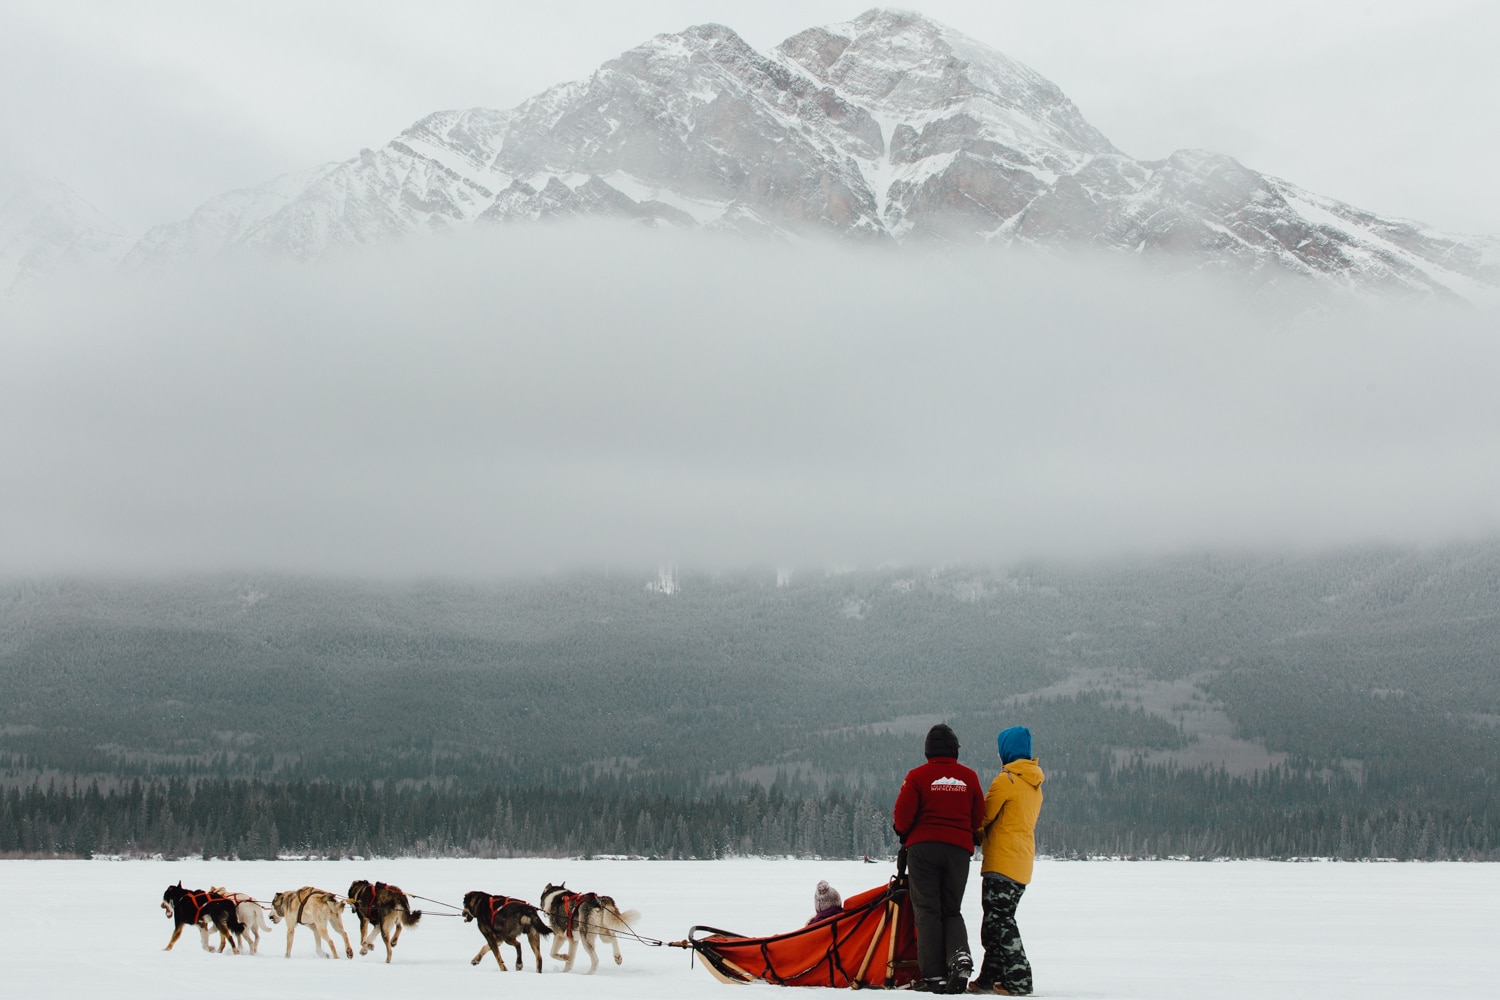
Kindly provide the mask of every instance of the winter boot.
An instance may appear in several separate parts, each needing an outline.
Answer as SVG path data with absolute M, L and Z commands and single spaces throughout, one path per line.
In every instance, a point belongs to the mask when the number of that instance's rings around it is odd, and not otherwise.
M 950 960 L 946 992 L 950 994 L 961 994 L 967 992 L 969 977 L 973 970 L 972 956 L 966 951 L 957 951 Z

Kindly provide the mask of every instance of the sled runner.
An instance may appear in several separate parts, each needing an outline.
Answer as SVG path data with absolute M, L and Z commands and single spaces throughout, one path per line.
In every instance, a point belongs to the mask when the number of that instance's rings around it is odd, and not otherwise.
M 838 914 L 786 933 L 762 937 L 749 937 L 706 926 L 693 926 L 687 939 L 670 943 L 672 947 L 691 948 L 714 975 L 726 982 L 764 981 L 786 986 L 900 988 L 918 979 L 916 941 L 911 906 L 904 877 L 895 877 L 890 883 L 850 897 Z

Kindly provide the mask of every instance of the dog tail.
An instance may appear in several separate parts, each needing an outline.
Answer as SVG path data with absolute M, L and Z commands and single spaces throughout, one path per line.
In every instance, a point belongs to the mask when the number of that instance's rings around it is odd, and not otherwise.
M 247 930 L 246 926 L 240 919 L 237 912 L 237 908 L 231 908 L 226 914 L 226 918 L 225 922 L 231 932 L 237 936 L 241 936 L 245 934 Z
M 533 925 L 540 936 L 551 936 L 553 933 L 552 929 L 542 920 L 540 911 L 536 910 L 522 918 L 523 924 Z
M 420 920 L 422 916 L 422 910 L 416 910 L 414 911 L 403 908 L 401 911 L 401 918 L 403 925 L 408 927 L 415 926 Z
M 605 926 L 611 929 L 631 930 L 633 925 L 640 920 L 640 913 L 634 910 L 621 912 L 612 897 L 602 896 L 598 900 L 603 905 L 605 916 L 602 922 Z

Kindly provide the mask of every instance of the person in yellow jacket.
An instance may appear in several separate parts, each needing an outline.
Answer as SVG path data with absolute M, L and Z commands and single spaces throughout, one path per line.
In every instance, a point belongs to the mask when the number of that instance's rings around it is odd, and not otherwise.
M 1032 737 L 1028 728 L 1018 725 L 999 732 L 997 742 L 1002 768 L 987 790 L 982 838 L 982 894 L 983 916 L 980 936 L 985 955 L 977 977 L 969 986 L 969 992 L 1021 996 L 1033 993 L 1032 969 L 1026 956 L 1015 917 L 1017 905 L 1032 877 L 1035 852 L 1034 828 L 1042 805 L 1044 775 L 1032 751 Z

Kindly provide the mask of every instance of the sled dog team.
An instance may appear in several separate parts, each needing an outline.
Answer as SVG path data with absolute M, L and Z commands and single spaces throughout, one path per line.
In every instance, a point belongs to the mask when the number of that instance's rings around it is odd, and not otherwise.
M 218 887 L 202 890 L 185 890 L 180 882 L 164 891 L 161 906 L 175 926 L 165 950 L 171 950 L 187 926 L 197 927 L 205 951 L 212 951 L 210 931 L 219 933 L 218 951 L 257 953 L 261 931 L 270 931 L 263 915 L 269 908 L 271 923 L 287 922 L 286 957 L 290 957 L 296 928 L 305 925 L 311 929 L 317 954 L 338 958 L 333 932 L 342 937 L 346 958 L 355 956 L 340 915 L 347 904 L 359 920 L 360 955 L 374 951 L 377 934 L 385 949 L 388 964 L 403 928 L 417 925 L 423 912 L 412 909 L 407 895 L 397 886 L 360 880 L 353 882 L 344 896 L 309 886 L 274 894 L 268 908 L 253 897 Z M 475 890 L 465 894 L 462 909 L 463 922 L 475 922 L 486 942 L 470 963 L 478 966 L 488 951 L 494 955 L 501 971 L 509 971 L 499 946 L 506 943 L 515 949 L 515 970 L 524 970 L 520 939 L 526 938 L 534 955 L 536 972 L 542 972 L 541 937 L 554 936 L 549 956 L 565 962 L 564 971 L 571 971 L 580 943 L 590 959 L 589 974 L 597 969 L 596 939 L 610 943 L 616 965 L 623 963 L 616 932 L 632 933 L 630 925 L 639 918 L 634 911 L 622 913 L 610 896 L 569 891 L 563 884 L 547 884 L 537 906 L 517 898 Z M 566 941 L 566 956 L 560 952 Z

